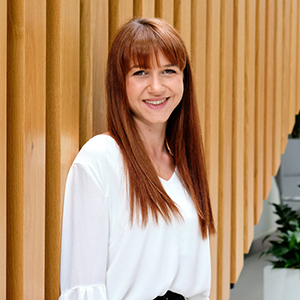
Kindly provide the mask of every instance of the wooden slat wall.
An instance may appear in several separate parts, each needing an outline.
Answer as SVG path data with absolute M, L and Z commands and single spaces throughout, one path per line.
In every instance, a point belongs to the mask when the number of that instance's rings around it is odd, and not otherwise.
M 296 113 L 299 112 L 300 108 L 300 1 L 298 1 L 297 14 L 297 62 L 296 81 L 296 86 L 297 90 L 296 95 Z
M 292 131 L 294 126 L 295 120 L 295 112 L 297 111 L 296 106 L 296 77 L 297 55 L 297 6 L 298 0 L 292 0 L 291 7 L 291 20 L 290 39 L 291 37 L 290 44 L 290 91 L 289 89 L 290 95 L 290 101 L 289 114 L 290 118 L 289 127 L 291 133 Z
M 208 170 L 208 180 L 210 187 L 211 196 L 216 228 L 219 229 L 218 220 L 218 182 L 219 178 L 218 174 L 219 162 L 219 108 L 220 70 L 220 36 L 221 14 L 221 0 L 217 0 L 215 1 L 207 1 L 207 9 L 206 62 L 206 93 L 204 101 L 205 101 L 205 122 L 204 126 L 205 136 L 204 142 L 205 146 L 206 159 Z M 212 250 L 211 248 L 212 264 L 212 284 L 211 299 L 218 299 L 221 292 L 222 279 L 218 275 L 217 268 L 218 246 L 218 237 L 216 236 L 211 239 Z
M 273 174 L 276 174 L 280 164 L 281 144 L 282 117 L 283 113 L 282 106 L 282 85 L 283 51 L 283 0 L 279 0 L 275 2 L 275 31 L 274 54 L 274 91 L 273 110 L 274 110 L 273 119 L 273 169 L 272 167 Z
M 211 196 L 217 232 L 211 239 L 212 275 L 211 300 L 228 300 L 230 293 L 230 283 L 236 283 L 243 265 L 243 254 L 248 251 L 253 239 L 253 229 L 260 219 L 264 200 L 268 195 L 271 184 L 271 177 L 277 173 L 280 163 L 280 155 L 284 150 L 300 106 L 300 0 L 216 0 L 212 1 L 204 0 L 100 0 L 51 1 L 41 0 L 0 0 L 0 174 L 0 298 L 9 300 L 42 299 L 52 300 L 59 298 L 59 276 L 61 225 L 64 186 L 69 167 L 80 147 L 92 136 L 106 129 L 105 76 L 106 62 L 109 46 L 119 26 L 132 17 L 161 17 L 176 27 L 181 34 L 191 56 L 199 112 L 204 140 Z
M 266 199 L 271 188 L 272 172 L 272 157 L 273 137 L 272 133 L 273 123 L 273 112 L 274 90 L 274 53 L 275 17 L 275 1 L 266 1 L 266 44 L 265 48 L 266 52 L 265 63 L 265 83 L 264 120 L 265 133 L 264 142 L 264 187 L 263 198 Z
M 289 73 L 290 67 L 290 38 L 291 4 L 291 0 L 284 0 L 283 3 L 283 68 L 282 73 L 283 71 L 283 75 L 282 82 L 283 80 L 282 97 L 282 119 L 281 142 L 281 150 L 283 154 L 287 143 L 287 137 L 286 133 L 289 132 L 289 121 L 290 115 L 289 117 L 290 94 L 289 87 L 290 89 L 290 71 Z
M 217 298 L 221 297 L 229 298 L 228 279 L 230 275 L 231 251 L 230 247 L 231 217 L 231 203 L 227 200 L 232 198 L 232 189 L 231 185 L 232 179 L 232 138 L 233 94 L 233 43 L 234 35 L 233 31 L 234 25 L 234 0 L 221 0 L 221 42 L 220 46 L 222 50 L 220 60 L 220 77 L 219 132 L 219 182 L 218 205 L 218 255 L 217 259 L 218 289 Z
M 254 230 L 253 226 L 254 214 L 254 155 L 255 151 L 254 144 L 255 138 L 254 134 L 255 122 L 255 26 L 252 25 L 256 23 L 256 2 L 251 0 L 246 0 L 246 10 L 245 27 L 246 31 L 245 40 L 245 116 L 245 124 L 244 129 L 245 133 L 244 172 L 244 236 L 244 250 L 247 254 L 253 240 Z
M 245 110 L 245 6 L 245 0 L 234 0 L 234 58 L 233 63 L 234 67 L 233 86 L 233 129 L 232 152 L 232 198 L 231 235 L 231 281 L 236 282 L 243 265 L 243 251 L 240 250 L 244 248 L 244 228 L 238 224 L 244 224 L 244 145 L 245 141 L 244 136 Z
M 80 68 L 79 63 L 80 57 L 79 53 L 80 47 L 80 5 L 79 1 L 64 1 L 56 0 L 47 2 L 47 88 L 46 92 L 47 100 L 47 129 L 46 142 L 47 146 L 46 157 L 46 251 L 45 265 L 46 267 L 45 282 L 45 299 L 49 300 L 58 299 L 59 293 L 60 238 L 62 210 L 64 187 L 68 170 L 79 149 L 79 102 Z
M 0 167 L 1 165 L 0 172 L 0 299 L 5 299 L 6 291 L 6 73 L 7 69 L 6 67 L 7 61 L 6 57 L 7 45 L 7 5 L 6 1 L 0 1 Z
M 263 158 L 264 148 L 263 150 L 265 132 L 264 129 L 264 84 L 265 76 L 264 78 L 265 70 L 265 33 L 266 11 L 266 0 L 257 0 L 256 5 L 256 59 L 255 63 L 256 67 L 255 72 L 255 144 L 255 150 L 254 193 L 255 191 L 254 200 L 254 223 L 257 224 L 261 215 L 263 206 L 262 200 L 263 198 L 263 180 L 264 168 Z

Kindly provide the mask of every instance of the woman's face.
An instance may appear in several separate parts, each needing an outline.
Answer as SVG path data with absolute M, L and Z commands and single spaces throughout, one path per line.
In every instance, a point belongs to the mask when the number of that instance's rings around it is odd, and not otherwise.
M 147 126 L 151 126 L 155 124 L 161 124 L 166 125 L 168 119 L 173 111 L 180 102 L 182 98 L 184 89 L 183 78 L 183 73 L 177 65 L 173 65 L 161 52 L 158 52 L 157 61 L 154 55 L 153 56 L 151 67 L 147 69 L 144 69 L 136 65 L 132 62 L 131 67 L 126 77 L 126 90 L 130 108 L 135 120 L 139 126 L 141 123 Z

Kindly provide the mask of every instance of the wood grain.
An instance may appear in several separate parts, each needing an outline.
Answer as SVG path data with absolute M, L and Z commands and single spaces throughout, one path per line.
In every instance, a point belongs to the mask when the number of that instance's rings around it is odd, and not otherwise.
M 231 222 L 232 226 L 231 233 L 231 281 L 236 282 L 242 268 L 243 264 L 244 236 L 244 230 L 243 226 L 244 222 L 244 147 L 245 139 L 244 141 L 245 89 L 245 7 L 245 1 L 241 0 L 234 0 L 234 59 L 233 64 L 234 68 L 233 85 L 233 127 L 232 162 L 232 211 Z
M 206 49 L 207 15 L 207 0 L 192 0 L 191 16 L 192 22 L 191 45 L 191 63 L 192 65 L 195 84 L 194 83 L 197 98 L 197 102 L 203 138 L 205 140 L 205 133 L 204 129 L 205 119 L 205 104 L 206 82 Z
M 263 199 L 267 199 L 269 193 L 271 188 L 272 182 L 272 165 L 273 143 L 273 136 L 272 132 L 273 124 L 273 112 L 274 90 L 274 46 L 275 24 L 275 1 L 266 1 L 266 46 L 265 69 L 265 85 L 264 118 L 264 186 Z
M 123 1 L 116 0 L 112 0 L 110 1 L 109 2 L 109 43 L 111 44 L 116 33 L 119 27 L 126 22 L 130 20 L 133 16 L 133 0 L 121 0 Z
M 297 4 L 298 0 L 292 0 L 291 5 L 291 22 L 290 35 L 291 39 L 290 46 L 290 85 L 289 89 L 290 97 L 290 101 L 289 114 L 290 118 L 289 127 L 290 133 L 291 133 L 295 124 L 295 115 L 299 113 L 298 112 L 296 108 L 296 77 L 297 55 Z
M 221 2 L 219 0 L 215 1 L 207 1 L 207 44 L 206 63 L 206 86 L 205 109 L 205 150 L 208 173 L 208 180 L 210 188 L 210 192 L 216 228 L 218 228 L 218 188 L 219 148 L 219 99 L 220 77 L 220 41 L 221 7 Z M 218 295 L 222 294 L 221 287 L 219 290 L 219 282 L 217 282 L 217 253 L 218 245 L 217 236 L 213 236 L 211 240 L 212 272 L 212 284 L 211 299 L 222 299 Z
M 25 117 L 24 128 L 25 132 L 24 149 L 24 257 L 24 299 L 44 299 L 45 265 L 45 192 L 45 141 L 46 133 L 45 129 L 46 107 L 46 0 L 26 0 L 25 11 L 25 78 Z
M 283 54 L 283 0 L 279 0 L 275 2 L 275 39 L 274 52 L 275 50 L 274 59 L 274 99 L 273 108 L 274 112 L 273 117 L 273 155 L 273 175 L 277 174 L 280 165 L 281 159 L 281 143 L 282 121 L 282 105 L 283 97 L 282 90 L 283 86 L 282 86 Z
M 8 1 L 7 57 L 7 214 L 9 217 L 7 220 L 7 288 L 7 300 L 24 300 L 24 193 L 24 146 L 25 136 L 24 132 L 25 116 L 25 32 L 24 24 L 25 20 L 25 9 L 24 1 Z
M 233 46 L 234 4 L 234 0 L 221 0 L 221 40 L 220 45 L 221 49 L 220 62 L 220 82 L 219 139 L 219 181 L 218 204 L 218 261 L 217 265 L 218 279 L 218 287 L 219 295 L 225 299 L 229 298 L 229 289 L 228 280 L 230 279 L 231 259 L 231 242 L 230 238 L 231 228 L 231 207 L 232 191 L 231 187 L 232 177 L 232 170 L 231 166 L 232 160 L 232 116 L 233 94 Z
M 191 47 L 191 0 L 184 0 L 186 1 L 178 0 L 174 0 L 174 27 L 178 30 L 181 35 L 183 39 L 188 52 L 190 55 Z
M 282 71 L 283 75 L 282 82 L 283 86 L 282 91 L 282 121 L 281 144 L 281 153 L 284 153 L 286 146 L 287 145 L 290 121 L 289 111 L 290 103 L 290 91 L 289 93 L 290 85 L 290 42 L 291 10 L 291 0 L 285 0 L 283 3 L 283 69 Z
M 133 5 L 134 13 L 134 17 L 139 17 L 137 18 L 146 17 L 151 17 L 151 18 L 155 16 L 155 0 L 134 0 Z
M 80 147 L 89 139 L 94 135 L 105 131 L 106 127 L 106 106 L 105 79 L 106 61 L 108 53 L 108 1 L 100 1 L 90 0 L 88 1 L 81 1 L 80 20 L 80 77 Z
M 51 1 L 47 3 L 47 121 L 47 132 L 46 139 L 47 143 L 46 160 L 46 248 L 45 261 L 46 265 L 45 282 L 45 298 L 50 300 L 59 298 L 59 278 L 60 256 L 61 224 L 64 190 L 67 173 L 72 162 L 79 149 L 79 61 L 80 37 L 79 10 L 80 5 L 79 1 L 64 2 L 58 1 Z
M 299 113 L 300 107 L 300 1 L 298 1 L 297 12 L 297 62 L 296 81 L 296 86 L 297 90 L 296 91 L 296 112 Z
M 264 166 L 263 154 L 264 148 L 264 109 L 265 67 L 265 47 L 266 5 L 266 0 L 257 0 L 256 5 L 256 53 L 255 64 L 256 68 L 255 75 L 255 149 L 254 194 L 254 224 L 257 224 L 261 215 L 263 207 L 263 178 L 264 170 L 262 166 Z
M 155 17 L 161 18 L 165 20 L 167 22 L 172 25 L 174 25 L 174 0 L 156 0 L 155 3 Z
M 251 0 L 246 0 L 246 12 L 245 25 L 246 29 L 245 34 L 245 125 L 244 129 L 245 135 L 245 145 L 244 164 L 245 168 L 244 172 L 245 176 L 244 185 L 244 252 L 248 253 L 253 240 L 254 232 L 254 154 L 255 150 L 254 148 L 255 108 L 255 26 L 252 25 L 256 23 L 256 2 Z
M 7 79 L 6 75 L 7 67 L 7 21 L 7 1 L 0 1 L 0 167 L 1 165 L 0 174 L 0 299 L 6 299 L 6 145 L 7 147 L 6 138 L 6 89 Z

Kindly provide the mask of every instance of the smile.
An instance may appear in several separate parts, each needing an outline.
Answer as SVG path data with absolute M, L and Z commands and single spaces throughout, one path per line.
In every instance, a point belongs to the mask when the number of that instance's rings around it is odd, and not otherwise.
M 153 101 L 147 100 L 143 100 L 147 103 L 153 105 L 159 105 L 163 103 L 170 98 L 168 97 L 166 98 L 164 98 L 160 100 Z

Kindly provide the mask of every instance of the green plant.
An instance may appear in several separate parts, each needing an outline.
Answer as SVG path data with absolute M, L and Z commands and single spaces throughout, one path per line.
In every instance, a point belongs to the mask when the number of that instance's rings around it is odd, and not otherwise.
M 276 204 L 272 204 L 275 208 L 275 214 L 277 214 L 279 218 L 276 222 L 278 225 L 276 232 L 276 239 L 270 241 L 271 245 L 267 250 L 262 252 L 261 255 L 270 255 L 274 256 L 277 260 L 270 260 L 274 268 L 295 268 L 300 269 L 300 219 L 298 214 L 292 208 L 285 204 Z M 264 238 L 263 242 L 271 236 L 269 235 Z

